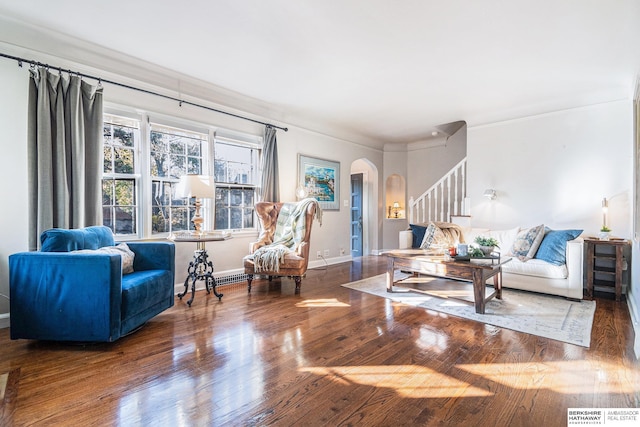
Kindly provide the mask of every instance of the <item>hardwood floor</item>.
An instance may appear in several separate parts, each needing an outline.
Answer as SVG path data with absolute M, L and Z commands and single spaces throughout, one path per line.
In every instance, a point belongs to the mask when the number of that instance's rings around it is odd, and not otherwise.
M 251 296 L 246 293 L 245 283 L 223 288 L 223 301 L 199 291 L 191 308 L 176 298 L 176 305 L 146 324 L 142 329 L 112 344 L 74 345 L 9 339 L 9 329 L 0 330 L 0 376 L 6 374 L 6 391 L 0 407 L 0 426 L 108 425 L 115 426 L 149 425 L 332 426 L 466 425 L 471 426 L 567 426 L 567 408 L 613 407 L 640 408 L 640 365 L 633 355 L 633 332 L 626 304 L 598 298 L 590 349 L 499 328 L 438 313 L 393 303 L 386 299 L 343 288 L 340 284 L 385 272 L 386 258 L 367 257 L 351 262 L 308 271 L 300 295 L 295 295 L 293 280 L 255 281 Z

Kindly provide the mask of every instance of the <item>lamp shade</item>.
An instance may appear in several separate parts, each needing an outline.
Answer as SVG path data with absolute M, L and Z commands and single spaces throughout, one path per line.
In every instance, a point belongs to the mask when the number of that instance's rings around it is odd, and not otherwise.
M 176 196 L 179 197 L 213 198 L 214 194 L 214 181 L 212 176 L 202 175 L 190 175 L 182 175 L 179 182 L 176 187 Z

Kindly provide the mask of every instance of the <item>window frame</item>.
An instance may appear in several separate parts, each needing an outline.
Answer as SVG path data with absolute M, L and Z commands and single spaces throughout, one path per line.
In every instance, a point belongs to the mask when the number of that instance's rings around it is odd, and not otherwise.
M 151 137 L 152 127 L 172 128 L 189 132 L 205 135 L 201 148 L 201 174 L 214 176 L 215 154 L 215 145 L 217 140 L 257 150 L 253 166 L 255 170 L 255 184 L 252 185 L 254 203 L 259 200 L 260 190 L 261 164 L 263 145 L 263 136 L 230 130 L 213 125 L 132 108 L 116 106 L 105 106 L 103 117 L 114 116 L 139 123 L 138 137 L 134 143 L 134 166 L 135 170 L 137 230 L 134 234 L 114 234 L 115 241 L 122 241 L 140 239 L 163 239 L 170 236 L 170 232 L 154 233 L 152 225 L 153 201 L 153 183 L 158 177 L 151 175 Z M 215 226 L 215 198 L 202 200 L 201 214 L 204 218 L 203 229 L 213 230 Z M 254 234 L 258 231 L 257 217 L 253 206 L 251 206 L 253 227 L 226 229 L 235 235 Z M 187 202 L 191 214 L 193 206 L 193 200 Z M 102 170 L 101 180 L 110 176 Z M 193 227 L 189 216 L 189 228 Z M 239 185 L 249 187 L 248 183 Z M 216 183 L 216 193 L 219 185 Z M 166 180 L 169 176 L 161 178 Z
M 261 163 L 263 146 L 261 137 L 254 138 L 250 138 L 246 135 L 234 133 L 222 130 L 219 130 L 214 133 L 213 144 L 213 173 L 216 191 L 216 196 L 212 202 L 214 214 L 212 227 L 216 230 L 226 230 L 237 233 L 247 230 L 257 230 L 257 217 L 255 213 L 255 204 L 258 200 L 260 191 Z M 252 169 L 251 174 L 254 182 L 238 182 L 218 181 L 215 170 L 216 158 L 216 148 L 217 144 L 224 144 L 254 151 L 251 155 L 250 165 Z M 218 189 L 226 189 L 229 193 L 228 198 L 232 197 L 231 191 L 235 190 L 244 191 L 244 190 L 253 189 L 253 202 L 248 206 L 244 205 L 234 206 L 229 203 L 226 204 L 227 214 L 227 225 L 232 221 L 231 209 L 238 208 L 244 210 L 241 214 L 241 220 L 244 225 L 246 215 L 245 210 L 250 210 L 251 221 L 254 227 L 230 228 L 216 228 L 217 219 L 215 214 L 219 209 L 217 205 L 218 201 Z

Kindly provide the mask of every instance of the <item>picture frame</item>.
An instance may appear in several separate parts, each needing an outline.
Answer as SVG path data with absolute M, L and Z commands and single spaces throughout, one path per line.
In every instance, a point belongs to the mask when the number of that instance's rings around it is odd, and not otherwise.
M 298 183 L 306 189 L 309 197 L 316 199 L 323 210 L 340 210 L 340 162 L 317 158 L 301 154 L 298 154 Z

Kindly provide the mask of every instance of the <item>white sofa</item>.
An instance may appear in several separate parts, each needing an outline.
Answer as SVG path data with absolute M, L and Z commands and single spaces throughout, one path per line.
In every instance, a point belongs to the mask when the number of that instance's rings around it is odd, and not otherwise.
M 583 299 L 583 239 L 579 237 L 566 243 L 566 264 L 557 266 L 540 259 L 532 259 L 522 262 L 514 256 L 510 261 L 503 265 L 503 287 L 511 288 L 556 295 L 579 300 Z M 472 229 L 464 229 L 464 241 L 470 243 L 479 235 L 493 237 L 499 242 L 501 253 L 507 253 L 521 228 L 515 228 L 507 230 Z M 411 248 L 413 235 L 411 230 L 400 231 L 400 249 Z

